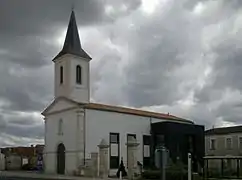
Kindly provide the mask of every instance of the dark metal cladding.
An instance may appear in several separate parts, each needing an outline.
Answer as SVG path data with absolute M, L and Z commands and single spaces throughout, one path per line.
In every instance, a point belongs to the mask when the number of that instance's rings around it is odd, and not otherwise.
M 171 160 L 175 163 L 179 159 L 185 164 L 187 164 L 187 156 L 189 151 L 192 155 L 193 163 L 193 168 L 194 172 L 198 172 L 198 166 L 203 167 L 203 158 L 205 155 L 204 126 L 192 124 L 179 123 L 171 122 L 157 122 L 151 124 L 151 133 L 152 137 L 151 154 L 153 160 L 154 158 L 154 152 L 157 145 L 162 144 L 169 150 Z M 151 166 L 153 163 L 151 160 Z

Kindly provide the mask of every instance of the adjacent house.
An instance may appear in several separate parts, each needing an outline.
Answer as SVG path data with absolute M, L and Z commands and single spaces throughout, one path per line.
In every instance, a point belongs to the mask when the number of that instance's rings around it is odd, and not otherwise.
M 44 145 L 40 145 L 41 144 L 34 146 L 35 145 L 31 145 L 30 147 L 9 147 L 1 148 L 1 153 L 4 155 L 5 159 L 5 169 L 8 170 L 20 170 L 24 164 L 30 164 L 30 166 L 35 167 L 37 166 L 37 163 L 38 159 L 44 159 L 42 158 L 44 147 Z
M 232 127 L 213 128 L 205 131 L 205 152 L 206 156 L 213 156 L 231 158 L 229 159 L 225 159 L 224 162 L 224 166 L 236 168 L 237 164 L 235 157 L 242 156 L 242 126 L 230 126 Z M 209 162 L 210 167 L 221 166 L 221 159 L 216 159 L 218 160 L 210 160 L 210 164 Z
M 226 156 L 230 155 L 231 156 L 241 156 L 242 154 L 242 126 L 234 126 L 230 127 L 216 128 L 210 129 L 205 131 L 205 154 L 208 156 Z

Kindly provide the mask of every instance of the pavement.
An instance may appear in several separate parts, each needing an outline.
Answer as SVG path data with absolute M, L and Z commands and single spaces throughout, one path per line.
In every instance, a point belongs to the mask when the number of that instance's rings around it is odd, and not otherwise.
M 41 173 L 33 172 L 22 172 L 4 171 L 0 171 L 0 180 L 100 180 L 100 178 L 96 178 L 80 177 L 72 176 L 54 175 L 50 175 Z M 109 179 L 108 177 L 107 179 Z

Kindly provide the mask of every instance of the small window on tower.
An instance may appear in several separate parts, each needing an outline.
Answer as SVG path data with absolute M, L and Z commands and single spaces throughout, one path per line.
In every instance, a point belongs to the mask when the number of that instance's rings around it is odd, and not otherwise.
M 58 129 L 58 135 L 63 135 L 63 120 L 61 119 L 59 120 Z
M 60 84 L 63 84 L 63 66 L 61 66 L 60 69 Z
M 81 73 L 82 69 L 80 65 L 77 65 L 76 68 L 76 83 L 78 84 L 82 84 L 82 71 Z

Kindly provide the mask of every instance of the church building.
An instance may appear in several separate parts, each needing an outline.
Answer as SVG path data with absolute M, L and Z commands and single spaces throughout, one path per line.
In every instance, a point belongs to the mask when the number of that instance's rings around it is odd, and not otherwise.
M 54 100 L 42 113 L 45 123 L 45 151 L 44 165 L 46 173 L 59 174 L 72 174 L 81 166 L 85 166 L 91 157 L 91 153 L 99 151 L 98 146 L 103 139 L 109 145 L 108 158 L 109 175 L 115 175 L 122 157 L 125 167 L 127 167 L 127 148 L 126 143 L 130 137 L 134 137 L 139 143 L 137 159 L 145 168 L 151 166 L 154 162 L 154 153 L 155 147 L 159 144 L 164 144 L 169 150 L 171 159 L 176 161 L 178 157 L 186 162 L 187 158 L 187 152 L 191 150 L 199 163 L 204 155 L 204 127 L 194 124 L 194 122 L 168 114 L 152 112 L 124 107 L 115 106 L 90 102 L 90 63 L 92 59 L 81 45 L 74 11 L 72 11 L 69 22 L 63 47 L 59 54 L 53 58 L 54 68 Z

